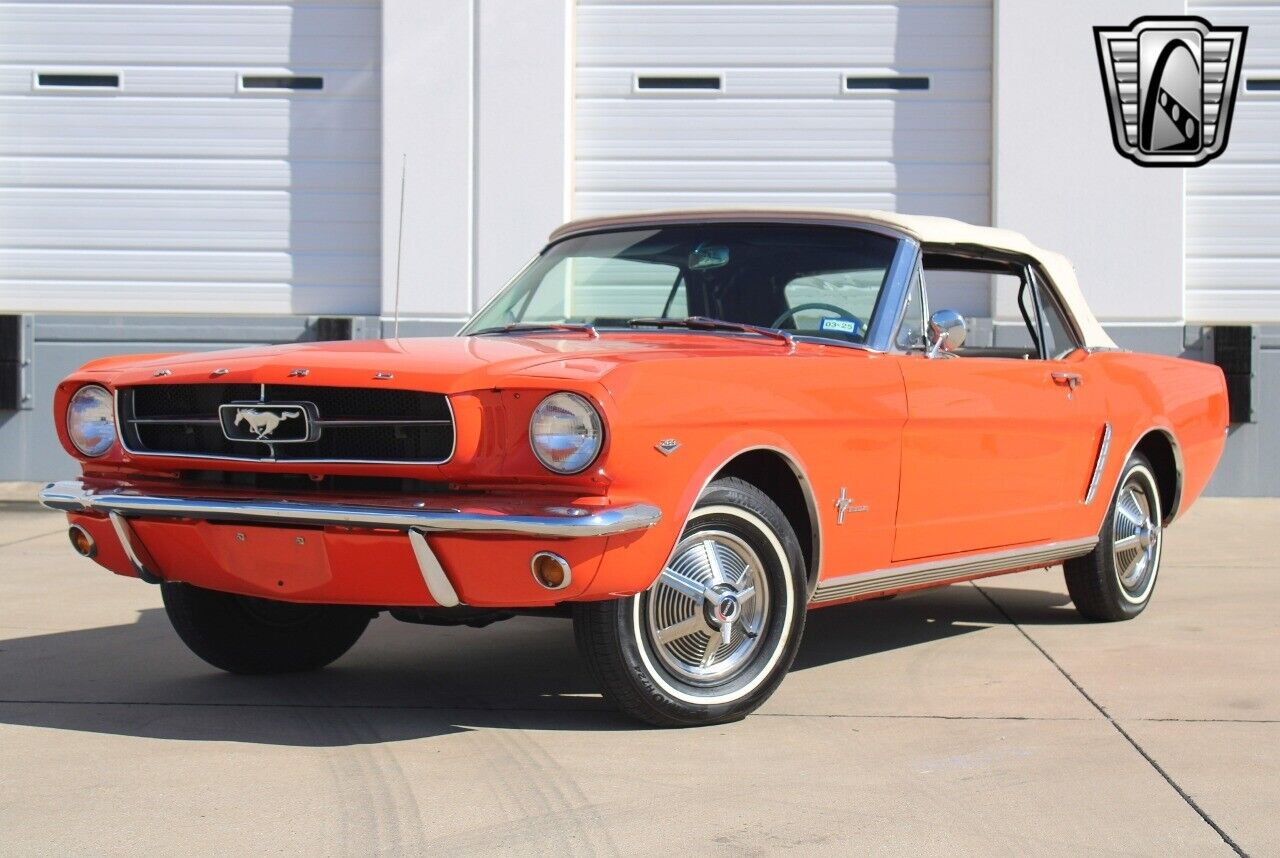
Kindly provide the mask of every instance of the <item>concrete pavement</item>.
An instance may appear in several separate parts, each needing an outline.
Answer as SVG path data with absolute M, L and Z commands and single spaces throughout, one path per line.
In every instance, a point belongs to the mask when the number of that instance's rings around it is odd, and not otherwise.
M 0 852 L 7 854 L 174 852 L 472 854 L 798 853 L 1041 854 L 1280 854 L 1280 560 L 1262 546 L 1280 522 L 1280 501 L 1205 500 L 1169 532 L 1154 604 L 1135 622 L 1099 626 L 1078 621 L 1056 568 L 814 613 L 798 662 L 777 695 L 756 715 L 737 725 L 681 731 L 649 730 L 617 717 L 601 702 L 574 650 L 568 622 L 523 617 L 480 630 L 416 627 L 381 617 L 348 655 L 317 675 L 268 678 L 223 676 L 190 655 L 170 631 L 155 588 L 113 577 L 71 554 L 57 514 L 0 506 Z

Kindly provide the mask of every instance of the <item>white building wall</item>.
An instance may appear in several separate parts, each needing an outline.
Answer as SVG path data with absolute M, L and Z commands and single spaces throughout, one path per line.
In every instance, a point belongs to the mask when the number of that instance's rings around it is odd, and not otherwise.
M 466 315 L 472 306 L 474 212 L 473 103 L 475 43 L 474 0 L 384 0 L 382 6 L 383 34 L 383 73 L 381 313 L 386 318 L 395 312 L 397 273 L 400 285 L 399 311 L 406 316 L 450 318 Z M 403 223 L 401 185 L 404 176 Z
M 550 231 L 568 217 L 569 149 L 571 0 L 384 0 L 382 317 L 394 315 L 397 270 L 400 282 L 401 318 L 460 322 L 496 291 L 541 247 Z M 401 247 L 401 169 L 404 173 L 403 243 Z
M 570 217 L 572 178 L 572 80 L 574 0 L 482 0 L 480 7 L 478 104 L 477 237 L 476 299 L 483 304 L 540 250 L 550 232 Z
M 994 224 L 1024 233 L 1039 245 L 1063 252 L 1074 261 L 1083 291 L 1096 315 L 1105 322 L 1180 323 L 1183 318 L 1183 240 L 1184 170 L 1140 168 L 1114 150 L 1091 28 L 1101 25 L 1126 25 L 1141 15 L 1185 15 L 1183 0 L 1076 0 L 1050 3 L 1025 0 L 995 0 L 995 46 L 993 189 Z

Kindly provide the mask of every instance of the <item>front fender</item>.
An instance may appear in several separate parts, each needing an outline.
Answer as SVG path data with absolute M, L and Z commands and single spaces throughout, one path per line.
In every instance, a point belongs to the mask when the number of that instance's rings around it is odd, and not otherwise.
M 807 480 L 808 468 L 803 457 L 787 439 L 777 432 L 755 429 L 741 431 L 711 440 L 696 451 L 685 449 L 685 444 L 667 456 L 655 447 L 651 450 L 654 460 L 647 472 L 669 470 L 665 479 L 651 481 L 654 492 L 643 495 L 662 510 L 662 520 L 644 533 L 611 538 L 604 560 L 590 589 L 602 598 L 629 595 L 645 590 L 653 583 L 670 558 L 698 499 L 712 480 L 731 462 L 742 454 L 757 450 L 770 450 L 785 458 L 800 477 L 812 515 L 816 517 L 816 504 Z M 816 534 L 820 525 L 816 519 L 811 523 Z M 816 581 L 816 569 L 811 578 Z

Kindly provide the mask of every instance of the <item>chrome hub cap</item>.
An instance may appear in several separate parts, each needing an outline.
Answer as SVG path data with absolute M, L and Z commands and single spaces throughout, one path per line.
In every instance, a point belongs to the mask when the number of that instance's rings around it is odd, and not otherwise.
M 678 678 L 693 684 L 707 685 L 725 682 L 743 671 L 761 645 L 761 633 L 768 619 L 769 593 L 764 567 L 754 550 L 740 538 L 723 531 L 700 531 L 681 540 L 670 563 L 646 595 L 646 631 L 651 647 L 665 667 Z
M 1159 554 L 1161 527 L 1152 517 L 1158 515 L 1158 510 L 1149 494 L 1150 488 L 1140 480 L 1130 480 L 1122 489 L 1117 499 L 1113 536 L 1113 562 L 1119 582 L 1126 598 L 1140 603 L 1148 592 L 1153 581 Z

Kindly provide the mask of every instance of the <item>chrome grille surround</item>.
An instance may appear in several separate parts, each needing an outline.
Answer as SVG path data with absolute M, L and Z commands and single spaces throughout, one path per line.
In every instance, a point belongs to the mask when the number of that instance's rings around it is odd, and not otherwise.
M 456 426 L 451 402 L 446 394 L 398 389 L 312 386 L 305 385 L 196 383 L 184 384 L 138 385 L 117 389 L 115 399 L 121 446 L 135 456 L 294 464 L 346 463 L 392 465 L 440 465 L 451 460 L 456 449 Z M 224 437 L 219 411 L 222 404 L 316 402 L 318 439 L 310 442 L 273 445 L 268 441 L 236 441 Z M 141 417 L 138 413 L 138 394 L 148 397 L 189 394 L 194 400 L 187 414 L 154 414 L 154 402 L 147 404 Z M 157 427 L 176 427 L 195 440 L 194 449 L 179 449 L 162 439 L 142 437 Z M 344 398 L 371 400 L 371 407 L 351 414 L 351 407 L 325 410 Z M 385 408 L 398 402 L 401 413 L 387 412 Z M 411 402 L 418 414 L 403 413 Z M 352 430 L 365 433 L 365 438 L 352 437 Z M 346 442 L 334 439 L 347 434 Z M 194 438 L 199 431 L 206 437 Z

